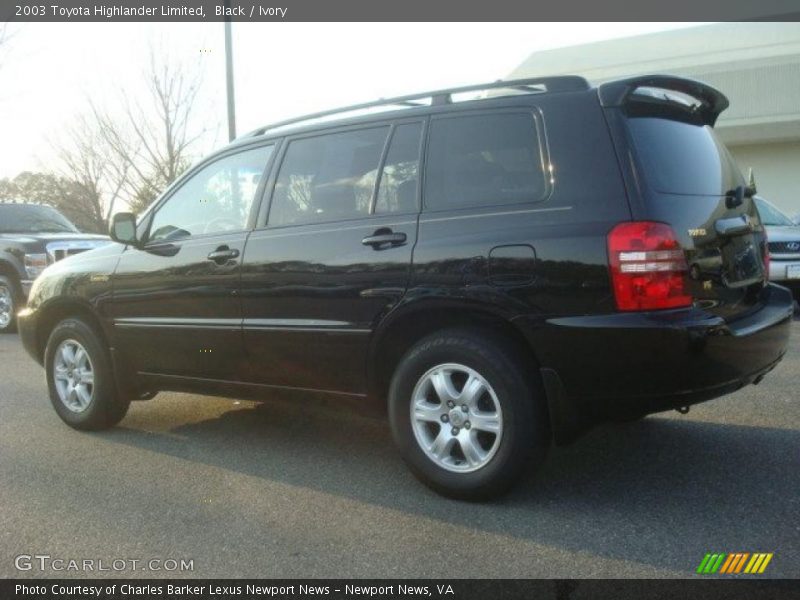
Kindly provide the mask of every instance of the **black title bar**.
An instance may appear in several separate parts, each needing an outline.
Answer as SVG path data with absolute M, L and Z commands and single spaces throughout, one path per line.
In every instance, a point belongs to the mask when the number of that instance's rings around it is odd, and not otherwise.
M 404 0 L 400 2 L 383 2 L 376 0 L 39 0 L 3 0 L 0 4 L 0 21 L 51 22 L 104 22 L 222 21 L 226 20 L 260 22 L 301 21 L 488 21 L 743 21 L 752 20 L 797 21 L 800 17 L 796 0 L 632 0 L 561 0 L 557 2 L 550 0 Z
M 0 599 L 11 600 L 35 599 L 40 600 L 84 600 L 181 600 L 188 599 L 221 600 L 245 599 L 320 600 L 421 600 L 551 600 L 592 599 L 627 600 L 690 598 L 709 600 L 790 600 L 800 597 L 796 581 L 785 580 L 753 579 L 728 580 L 711 578 L 677 580 L 418 580 L 328 580 L 320 579 L 298 580 L 119 580 L 105 579 L 83 580 L 0 580 Z

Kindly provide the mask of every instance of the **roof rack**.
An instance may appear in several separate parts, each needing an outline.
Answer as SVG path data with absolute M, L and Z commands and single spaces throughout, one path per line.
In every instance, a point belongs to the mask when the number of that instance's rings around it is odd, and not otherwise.
M 483 91 L 498 89 L 512 89 L 526 93 L 546 93 L 580 91 L 589 90 L 589 84 L 584 78 L 577 76 L 554 76 L 550 77 L 509 80 L 498 80 L 494 82 L 439 90 L 389 98 L 318 112 L 273 123 L 259 128 L 245 135 L 244 137 L 253 137 L 262 135 L 269 131 L 306 121 L 318 119 L 338 114 L 351 112 L 384 106 L 413 107 L 428 106 L 425 101 L 429 100 L 431 105 L 451 104 L 453 94 Z

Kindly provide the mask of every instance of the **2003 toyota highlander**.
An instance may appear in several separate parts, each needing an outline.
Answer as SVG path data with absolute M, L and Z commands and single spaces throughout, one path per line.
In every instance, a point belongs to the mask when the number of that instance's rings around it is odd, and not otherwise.
M 564 444 L 593 423 L 607 419 L 630 419 L 711 399 L 757 382 L 781 360 L 787 347 L 792 309 L 790 292 L 768 281 L 767 240 L 749 187 L 712 128 L 729 101 L 704 83 L 670 76 L 647 76 L 590 86 L 583 78 L 566 76 L 501 82 L 402 97 L 294 119 L 254 131 L 194 166 L 139 217 L 117 213 L 110 229 L 116 243 L 53 264 L 36 281 L 19 323 L 24 346 L 45 368 L 51 401 L 62 420 L 80 430 L 113 426 L 124 417 L 130 402 L 168 390 L 258 398 L 275 388 L 291 388 L 386 402 L 393 437 L 404 459 L 419 478 L 442 494 L 474 500 L 498 494 L 542 460 L 551 441 Z

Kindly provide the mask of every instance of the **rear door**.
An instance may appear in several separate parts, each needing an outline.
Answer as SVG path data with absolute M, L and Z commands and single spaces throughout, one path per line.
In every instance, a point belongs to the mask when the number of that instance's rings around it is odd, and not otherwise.
M 721 316 L 731 318 L 744 313 L 752 308 L 766 279 L 765 261 L 766 239 L 757 209 L 740 171 L 727 149 L 714 133 L 713 122 L 728 102 L 715 90 L 692 81 L 690 86 L 683 80 L 663 81 L 664 87 L 645 85 L 633 88 L 619 108 L 614 109 L 611 119 L 616 119 L 625 138 L 620 144 L 632 152 L 620 154 L 632 156 L 638 190 L 632 190 L 633 213 L 636 219 L 668 223 L 673 229 L 686 253 L 688 289 L 700 305 Z
M 242 276 L 243 337 L 249 366 L 247 380 L 260 384 L 360 394 L 365 391 L 366 352 L 370 334 L 378 320 L 400 300 L 408 284 L 411 256 L 417 236 L 420 155 L 423 121 L 417 120 L 358 127 L 288 138 L 278 164 L 267 225 L 253 232 L 247 241 Z

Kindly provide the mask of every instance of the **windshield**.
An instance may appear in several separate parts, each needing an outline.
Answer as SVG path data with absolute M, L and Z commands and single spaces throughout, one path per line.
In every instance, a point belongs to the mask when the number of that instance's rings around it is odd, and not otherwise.
M 667 118 L 648 116 L 636 116 L 628 119 L 629 129 L 648 181 L 658 192 L 687 195 L 722 195 L 744 183 L 741 173 L 725 146 L 718 140 L 712 128 L 706 125 Z
M 0 204 L 0 233 L 29 233 L 62 232 L 74 233 L 79 232 L 75 226 L 56 210 L 51 207 L 42 205 L 8 204 Z
M 778 209 L 774 206 L 762 198 L 756 196 L 755 200 L 762 223 L 767 226 L 793 226 L 794 224 L 792 220 Z

